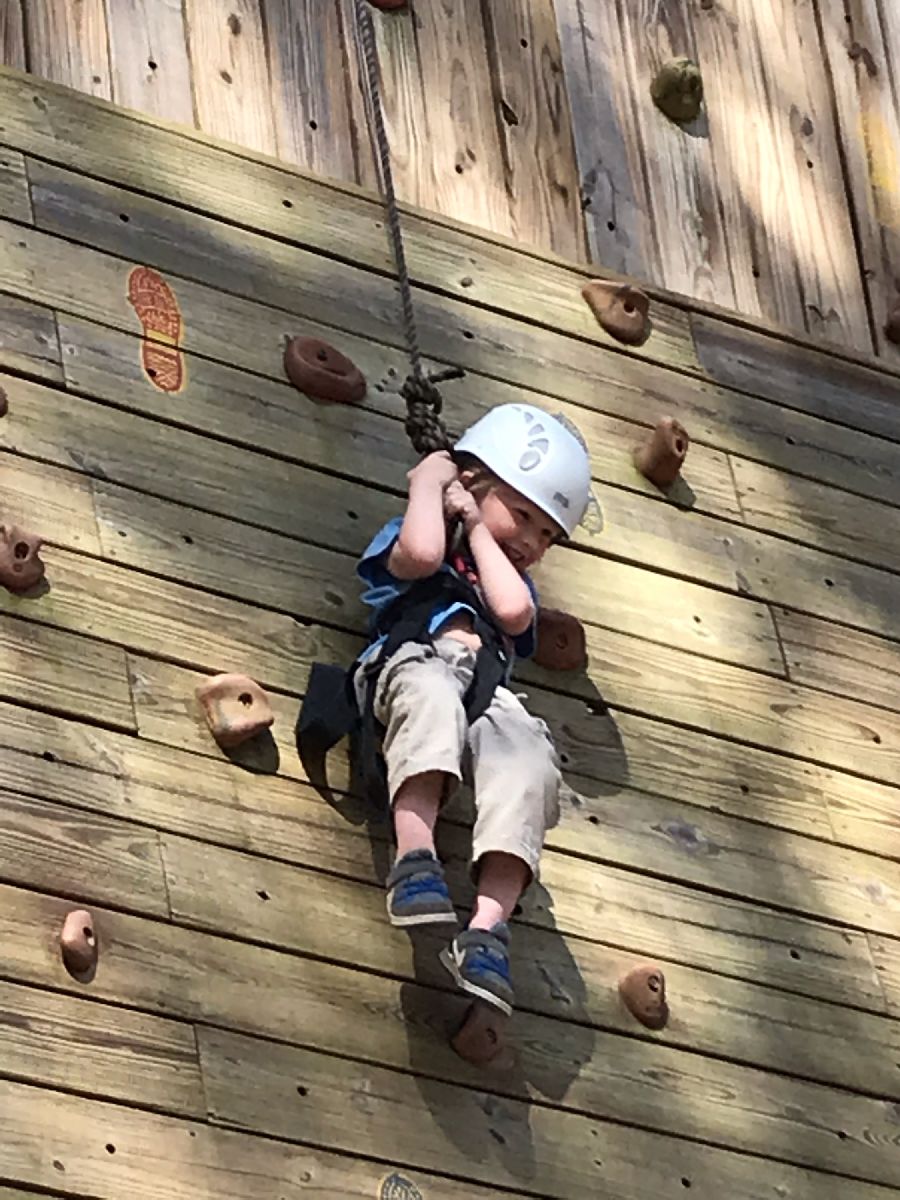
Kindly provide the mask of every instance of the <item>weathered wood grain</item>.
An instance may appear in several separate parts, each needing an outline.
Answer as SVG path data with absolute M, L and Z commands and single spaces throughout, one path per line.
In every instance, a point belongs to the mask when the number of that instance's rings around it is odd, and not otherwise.
M 43 78 L 87 94 L 109 100 L 111 96 L 109 55 L 106 8 L 103 0 L 78 0 L 77 4 L 64 0 L 24 0 L 28 37 L 28 63 L 30 71 Z
M 113 1019 L 109 1007 L 88 1000 L 0 981 L 0 1047 L 3 1055 L 4 1073 L 49 1087 L 86 1091 L 113 1099 L 162 1109 L 177 1115 L 205 1118 L 206 1110 L 194 1033 L 190 1026 L 119 1008 Z
M 900 26 L 896 6 L 886 0 L 820 0 L 819 9 L 822 34 L 834 96 L 849 190 L 858 230 L 863 277 L 872 311 L 876 350 L 896 366 L 900 361 L 900 350 L 884 336 L 884 323 L 899 296 L 900 267 L 900 168 L 900 94 L 896 77 L 896 54 L 900 39 Z
M 17 152 L 5 148 L 0 151 L 0 216 L 6 219 L 30 225 L 33 221 L 24 156 Z
M 698 353 L 708 374 L 719 383 L 764 397 L 777 404 L 799 409 L 838 423 L 896 441 L 900 440 L 900 380 L 787 341 L 777 342 L 751 329 L 728 325 L 694 313 L 691 321 Z
M 341 345 L 369 380 L 369 391 L 361 406 L 320 406 L 297 394 L 283 379 L 265 378 L 187 352 L 185 386 L 175 397 L 148 387 L 134 335 L 63 314 L 59 317 L 68 385 L 75 390 L 152 415 L 317 466 L 333 467 L 335 441 L 351 475 L 358 472 L 354 460 L 346 456 L 360 454 L 368 480 L 405 492 L 406 474 L 416 458 L 405 437 L 382 416 L 402 420 L 406 407 L 398 391 L 405 367 L 399 353 L 379 343 L 344 334 Z M 595 479 L 662 501 L 662 493 L 636 472 L 631 457 L 634 446 L 646 433 L 643 425 L 556 400 L 552 408 L 577 423 L 587 443 Z M 692 446 L 690 472 L 693 511 L 709 512 L 738 522 L 742 519 L 727 455 L 701 444 Z M 496 404 L 522 401 L 547 404 L 546 398 L 496 379 L 470 372 L 453 386 L 453 421 L 458 428 L 474 421 Z M 312 324 L 311 331 L 333 337 L 333 331 Z
M 121 649 L 3 614 L 0 618 L 0 692 L 6 698 L 22 703 L 49 708 L 109 724 L 115 727 L 133 730 L 135 725 L 124 655 Z M 24 612 L 29 601 L 22 600 L 19 611 Z
M 240 234 L 207 218 L 173 210 L 153 200 L 134 197 L 40 164 L 31 174 L 38 223 L 59 232 L 218 287 L 233 289 L 234 277 L 223 262 L 223 240 L 242 265 L 242 287 L 274 305 L 391 343 L 398 340 L 383 284 L 362 272 L 346 281 L 354 302 L 334 296 L 336 264 L 251 234 Z M 656 369 L 547 332 L 540 342 L 541 355 L 536 359 L 534 338 L 508 320 L 497 330 L 498 319 L 455 304 L 457 347 L 451 357 L 477 372 L 497 373 L 480 348 L 490 342 L 494 358 L 501 343 L 507 381 L 570 398 L 585 407 L 614 410 L 632 420 L 654 421 L 659 412 L 674 411 L 697 439 L 719 444 L 720 430 L 710 431 L 710 396 L 700 383 L 678 375 L 662 377 Z M 899 429 L 895 399 L 900 387 L 870 371 L 779 343 L 776 361 L 766 338 L 699 318 L 695 327 L 710 367 L 728 383 L 757 389 L 764 354 L 771 374 L 780 383 L 788 403 L 859 426 L 868 424 L 887 436 Z M 763 457 L 756 442 L 780 442 L 777 462 L 795 470 L 808 434 L 789 424 L 781 431 L 781 411 L 756 403 L 751 405 L 752 421 L 738 451 L 751 458 Z M 863 447 L 830 429 L 829 445 L 841 458 L 841 472 L 828 480 L 845 487 L 846 460 Z M 256 359 L 269 343 L 269 372 L 281 374 L 281 344 L 277 332 L 285 318 L 279 317 L 253 354 Z M 586 391 L 586 379 L 613 367 L 612 391 Z M 190 240 L 191 254 L 176 250 L 170 226 L 174 216 Z M 234 325 L 253 317 L 234 299 Z M 431 322 L 446 324 L 449 314 L 435 312 L 423 332 L 427 344 Z M 846 388 L 868 389 L 869 401 L 862 405 Z M 887 478 L 883 483 L 889 499 L 898 499 L 895 485 Z M 877 472 L 880 453 L 875 449 L 875 465 L 860 464 L 867 475 Z M 445 355 L 449 348 L 446 332 L 433 351 Z M 221 334 L 210 353 L 222 357 Z M 737 449 L 730 429 L 724 449 Z M 188 330 L 186 345 L 202 349 Z M 547 355 L 551 355 L 557 371 L 547 371 Z M 130 217 L 126 224 L 119 219 L 123 208 Z M 679 401 L 682 394 L 689 407 L 682 411 Z M 521 370 L 525 359 L 530 359 L 530 371 Z M 735 415 L 726 411 L 722 427 Z
M 169 908 L 157 833 L 32 798 L 5 790 L 0 791 L 0 803 L 4 816 L 2 835 L 3 863 L 0 873 L 5 881 L 83 900 L 122 906 L 148 914 L 169 917 Z
M 703 73 L 710 139 L 738 311 L 752 313 L 759 311 L 785 328 L 805 332 L 818 339 L 867 350 L 871 343 L 862 282 L 847 205 L 827 72 L 823 66 L 813 3 L 788 0 L 720 0 L 715 4 L 691 10 L 699 64 Z
M 900 649 L 896 642 L 872 637 L 853 630 L 838 627 L 798 614 L 776 609 L 775 617 L 791 678 L 799 683 L 849 697 L 865 696 L 868 703 L 900 711 Z
M 100 555 L 102 547 L 95 515 L 95 506 L 91 479 L 74 471 L 67 471 L 12 456 L 4 452 L 0 458 L 0 471 L 3 481 L 3 509 L 5 519 L 26 529 L 33 529 L 55 543 L 76 550 Z
M 571 105 L 574 138 L 581 180 L 581 192 L 592 260 L 610 270 L 642 280 L 657 280 L 661 273 L 658 248 L 650 221 L 650 200 L 646 178 L 638 158 L 639 144 L 637 117 L 631 102 L 629 78 L 622 68 L 622 32 L 615 4 L 582 3 L 577 0 L 555 0 L 563 66 Z
M 310 1189 L 352 1200 L 369 1200 L 391 1169 L 381 1164 L 311 1149 L 291 1147 L 282 1142 L 216 1129 L 205 1123 L 180 1121 L 127 1107 L 83 1099 L 10 1081 L 1 1081 L 0 1100 L 9 1116 L 0 1169 L 30 1186 L 51 1188 L 58 1196 L 61 1183 L 75 1195 L 91 1195 L 100 1200 L 120 1200 L 124 1194 L 140 1200 L 196 1200 L 214 1186 L 217 1200 L 270 1200 L 275 1193 L 284 1200 L 299 1200 L 310 1195 Z M 493 1193 L 473 1185 L 415 1173 L 410 1177 L 437 1200 L 487 1200 Z
M 354 1015 L 360 1002 L 363 1024 L 367 1025 L 365 994 L 354 999 L 347 973 L 309 959 L 119 913 L 94 910 L 107 952 L 92 993 L 100 999 L 301 1044 L 317 1041 L 316 1029 L 327 1030 L 327 981 L 331 978 L 343 996 L 347 978 Z M 657 1036 L 684 1047 L 726 1047 L 724 1054 L 878 1095 L 893 1096 L 896 1087 L 893 1060 L 898 1042 L 896 1022 L 872 1014 L 686 968 L 669 962 L 666 969 L 673 995 L 680 998 L 667 1031 Z M 522 1007 L 561 1012 L 604 1028 L 634 1032 L 634 1026 L 620 1005 L 616 981 L 635 959 L 625 952 L 574 939 L 564 944 L 556 934 L 521 928 L 518 945 L 532 946 L 538 971 L 517 973 Z M 66 909 L 60 900 L 2 886 L 7 972 L 14 979 L 71 992 L 76 987 L 63 970 L 53 947 L 37 933 L 60 922 Z M 417 994 L 408 988 L 407 1026 L 417 1043 L 424 1037 L 433 1068 L 456 1080 L 464 1068 L 444 1043 L 434 1040 L 428 1028 L 428 1012 L 438 994 L 429 989 Z M 375 976 L 359 975 L 360 985 L 373 1003 L 383 1031 L 371 1044 L 394 1043 L 394 1024 L 401 1015 L 395 1006 L 382 1007 L 386 992 Z M 259 1005 L 259 980 L 265 980 L 267 1003 Z M 306 994 L 313 1011 L 306 1013 L 296 996 Z M 347 1037 L 356 1038 L 356 1030 L 348 1025 Z
M 506 190 L 511 212 L 511 232 L 518 242 L 548 249 L 573 262 L 586 260 L 586 238 L 570 111 L 563 72 L 553 0 L 518 0 L 499 9 L 489 4 L 482 6 L 490 67 L 494 109 L 503 158 Z
M 661 1192 L 674 1176 L 702 1196 L 758 1197 L 768 1189 L 806 1198 L 825 1196 L 837 1199 L 846 1183 L 830 1177 L 629 1128 L 627 1138 L 604 1122 L 503 1098 L 487 1105 L 474 1093 L 451 1085 L 435 1084 L 429 1088 L 429 1102 L 447 1115 L 448 1124 L 439 1129 L 423 1106 L 418 1081 L 400 1073 L 213 1030 L 201 1029 L 199 1036 L 201 1060 L 212 1119 L 223 1124 L 349 1150 L 360 1149 L 392 1157 L 406 1154 L 421 1169 L 439 1162 L 496 1186 L 529 1186 L 548 1196 L 568 1197 L 581 1190 L 633 1200 L 647 1181 Z M 854 1183 L 861 1197 L 888 1197 L 885 1189 Z
M 185 0 L 184 12 L 188 38 L 191 74 L 197 122 L 201 129 L 225 140 L 269 154 L 277 153 L 268 66 L 266 61 L 261 12 L 258 0 Z
M 298 536 L 358 556 L 380 524 L 397 514 L 401 500 L 367 487 L 223 444 L 209 457 L 205 438 L 73 397 L 55 394 L 51 411 L 36 385 L 9 378 L 9 391 L 15 402 L 0 431 L 0 444 L 32 457 L 80 468 L 95 478 L 124 485 L 294 536 Z M 767 671 L 784 669 L 768 612 L 762 605 L 613 560 L 603 560 L 602 569 L 595 557 L 564 549 L 554 564 L 547 564 L 540 577 L 546 604 L 563 595 L 566 606 L 587 620 L 622 628 L 642 637 L 649 629 L 660 638 L 664 627 L 680 644 Z M 295 514 L 296 496 L 303 494 L 307 502 L 302 530 Z M 365 529 L 360 514 L 368 516 Z
M 783 537 L 893 571 L 900 571 L 900 548 L 896 534 L 900 528 L 900 514 L 895 507 L 865 499 L 818 483 L 782 473 L 757 463 L 735 458 L 732 462 L 737 489 L 745 519 L 749 525 L 777 533 Z M 900 480 L 897 480 L 897 496 L 900 500 Z
M 891 792 L 875 783 L 745 746 L 738 747 L 702 732 L 665 725 L 620 710 L 614 728 L 586 728 L 591 773 L 614 785 L 622 785 L 621 747 L 627 760 L 627 779 L 638 788 L 800 832 L 831 836 L 824 805 L 851 806 L 861 816 L 862 848 L 880 850 L 868 831 L 866 815 L 877 821 L 891 805 Z M 268 607 L 291 612 L 318 604 L 332 606 L 335 623 L 361 629 L 362 611 L 350 588 L 343 557 L 239 524 L 102 483 L 92 484 L 103 553 L 116 562 Z M 54 527 L 55 543 L 98 552 L 87 480 L 75 473 L 20 459 L 9 459 L 3 472 L 15 501 L 12 513 L 27 524 L 36 522 L 43 510 L 42 497 L 52 497 L 62 518 Z M 683 678 L 693 676 L 696 663 L 685 669 L 676 653 L 672 669 L 676 694 L 684 688 Z M 632 672 L 623 659 L 621 669 L 612 668 L 617 692 Z M 861 676 L 849 680 L 847 694 L 855 698 L 865 693 Z M 579 742 L 565 750 L 572 762 L 584 765 L 584 755 Z M 788 614 L 781 615 L 782 635 L 793 646 L 791 630 Z M 615 639 L 606 634 L 599 661 L 606 662 Z M 826 632 L 849 639 L 852 632 L 825 626 Z M 845 829 L 840 840 L 856 846 L 854 833 Z M 651 658 L 647 676 L 652 679 L 658 664 Z M 602 669 L 597 678 L 605 693 L 607 681 Z M 872 655 L 889 643 L 875 642 Z M 204 634 L 189 644 L 204 645 Z M 126 615 L 123 628 L 135 628 Z M 802 680 L 821 687 L 817 679 Z
M 447 215 L 501 235 L 511 235 L 513 230 L 497 124 L 491 117 L 493 111 L 489 67 L 480 0 L 441 0 L 420 8 L 411 20 L 410 14 L 374 14 L 382 79 L 382 96 L 400 196 L 417 206 Z
M 599 879 L 595 869 L 577 873 L 589 899 L 566 906 L 566 920 L 574 922 L 569 931 L 588 938 L 602 936 L 621 945 L 633 945 L 638 917 L 642 934 L 640 953 L 674 957 L 673 946 L 682 945 L 685 960 L 727 974 L 756 978 L 764 969 L 777 985 L 821 994 L 824 975 L 830 979 L 839 962 L 839 995 L 847 985 L 842 957 L 860 936 L 814 926 L 811 922 L 767 913 L 769 944 L 781 944 L 781 952 L 765 961 L 735 962 L 734 953 L 757 926 L 740 903 L 696 896 L 687 889 L 607 868 Z M 199 677 L 181 669 L 132 655 L 132 669 L 142 737 L 201 754 L 209 753 L 210 740 L 199 713 L 195 714 L 191 696 Z M 273 732 L 284 771 L 301 779 L 293 745 L 293 730 L 298 704 L 277 695 L 273 697 L 276 719 Z M 572 890 L 573 860 L 567 859 L 550 886 Z M 529 919 L 543 925 L 553 918 L 538 898 L 529 912 Z M 612 904 L 609 878 L 613 877 L 634 898 Z M 672 906 L 676 890 L 687 909 L 674 921 Z M 712 903 L 717 910 L 711 924 L 701 914 Z M 256 767 L 273 770 L 272 754 Z M 855 993 L 859 982 L 851 975 L 850 986 Z M 538 710 L 545 719 L 553 714 Z
M 188 56 L 187 37 L 181 0 L 116 0 L 108 6 L 109 48 L 112 71 L 112 98 L 118 105 L 189 125 L 194 123 L 194 108 L 191 86 L 191 67 Z
M 346 70 L 341 17 L 337 0 L 262 0 L 261 9 L 265 24 L 271 95 L 278 157 L 322 176 L 356 183 L 360 178 L 359 157 L 368 150 L 359 146 L 359 133 L 354 126 L 350 89 L 357 85 Z
M 188 131 L 176 132 L 151 121 L 94 103 L 87 97 L 0 71 L 4 141 L 18 149 L 227 219 L 383 271 L 394 271 L 383 228 L 381 203 L 348 187 L 335 187 L 238 152 L 223 154 L 221 146 Z M 540 324 L 564 328 L 582 338 L 608 346 L 609 342 L 578 293 L 586 275 L 554 259 L 523 251 L 512 242 L 492 238 L 445 218 L 406 211 L 404 233 L 413 279 L 431 288 L 508 313 L 535 317 Z M 654 303 L 654 336 L 645 348 L 619 350 L 622 356 L 654 359 L 697 369 L 686 313 L 666 298 Z M 384 29 L 407 30 L 408 24 L 385 18 Z M 348 253 L 347 228 L 354 228 L 353 253 Z M 463 289 L 460 280 L 471 276 L 472 286 Z M 34 105 L 35 94 L 44 108 Z
M 55 317 L 51 310 L 3 293 L 0 297 L 0 366 L 4 370 L 19 372 L 52 382 L 61 382 L 63 377 Z
M 26 69 L 26 52 L 23 25 L 22 0 L 8 0 L 0 9 L 0 61 L 2 65 L 22 70 Z

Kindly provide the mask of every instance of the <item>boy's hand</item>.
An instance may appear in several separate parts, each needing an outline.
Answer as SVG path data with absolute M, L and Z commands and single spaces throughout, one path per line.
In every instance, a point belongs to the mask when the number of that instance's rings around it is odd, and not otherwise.
M 446 488 L 444 495 L 444 509 L 445 515 L 448 520 L 462 519 L 467 533 L 471 532 L 474 527 L 481 523 L 481 514 L 474 496 L 457 480 L 453 480 Z
M 427 456 L 407 474 L 409 485 L 425 483 L 444 490 L 458 479 L 458 471 L 449 453 L 445 451 L 438 451 Z

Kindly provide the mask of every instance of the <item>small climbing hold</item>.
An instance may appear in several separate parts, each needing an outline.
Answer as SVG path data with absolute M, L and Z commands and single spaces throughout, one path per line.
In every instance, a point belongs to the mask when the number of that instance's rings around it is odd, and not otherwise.
M 203 708 L 210 728 L 217 743 L 224 748 L 232 748 L 245 742 L 271 726 L 275 719 L 268 698 L 260 685 L 247 676 L 239 674 L 221 674 L 210 678 L 196 688 L 196 695 Z
M 585 284 L 582 289 L 582 295 L 602 328 L 613 337 L 625 344 L 634 345 L 643 343 L 649 335 L 650 329 L 649 311 L 650 304 L 648 296 L 639 289 L 623 282 L 594 279 Z
M 672 486 L 678 477 L 689 447 L 690 439 L 684 427 L 674 418 L 664 417 L 659 419 L 655 427 L 635 449 L 633 453 L 634 465 L 641 474 L 660 489 L 666 490 Z
M 555 609 L 539 608 L 537 623 L 537 646 L 533 657 L 536 664 L 546 669 L 556 671 L 571 671 L 583 669 L 587 662 L 586 639 L 583 625 L 577 618 L 568 613 Z
M 896 345 L 900 345 L 900 299 L 898 299 L 889 313 L 884 328 L 884 332 L 887 340 Z
M 652 81 L 650 90 L 653 101 L 665 115 L 678 124 L 690 123 L 699 115 L 703 97 L 703 83 L 699 67 L 690 58 L 680 57 L 663 64 Z
M 8 414 L 8 397 L 6 391 L 0 386 L 0 418 Z
M 619 991 L 626 1008 L 644 1026 L 653 1030 L 660 1030 L 667 1024 L 669 1012 L 666 997 L 665 977 L 661 968 L 655 963 L 645 963 L 634 968 L 625 974 L 619 982 Z
M 362 400 L 366 392 L 366 382 L 363 375 L 350 359 L 324 341 L 311 337 L 293 337 L 286 345 L 284 357 L 284 368 L 292 384 L 312 399 L 340 403 L 357 403 Z
M 80 982 L 89 982 L 95 974 L 99 953 L 99 946 L 91 914 L 85 910 L 76 910 L 69 913 L 64 922 L 60 937 L 60 946 L 63 963 L 69 974 Z
M 475 1066 L 503 1071 L 510 1070 L 514 1064 L 514 1053 L 506 1042 L 506 1028 L 508 1019 L 493 1006 L 475 1001 L 470 1007 L 460 1028 L 451 1039 L 451 1045 L 458 1055 Z
M 26 532 L 15 526 L 0 525 L 0 583 L 11 592 L 18 593 L 26 592 L 36 585 L 45 575 L 45 566 L 39 556 L 42 539 Z

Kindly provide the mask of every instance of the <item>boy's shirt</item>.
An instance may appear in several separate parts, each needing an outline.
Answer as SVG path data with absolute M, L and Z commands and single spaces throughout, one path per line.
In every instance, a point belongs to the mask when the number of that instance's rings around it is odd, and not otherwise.
M 408 590 L 414 581 L 399 580 L 388 570 L 388 559 L 402 527 L 403 517 L 399 515 L 380 529 L 362 555 L 357 566 L 357 575 L 367 587 L 361 599 L 373 609 L 371 624 L 373 628 L 379 613 L 399 595 Z M 433 636 L 458 612 L 475 613 L 471 607 L 459 601 L 442 602 L 438 601 L 430 619 L 428 632 Z M 516 658 L 532 657 L 536 647 L 536 621 L 521 634 L 509 640 Z M 473 562 L 451 555 L 451 561 L 442 563 L 441 572 L 455 571 L 477 585 Z M 537 612 L 539 595 L 528 573 L 523 573 L 523 578 L 530 592 Z M 381 639 L 373 645 L 380 645 Z M 371 647 L 364 654 L 370 654 Z

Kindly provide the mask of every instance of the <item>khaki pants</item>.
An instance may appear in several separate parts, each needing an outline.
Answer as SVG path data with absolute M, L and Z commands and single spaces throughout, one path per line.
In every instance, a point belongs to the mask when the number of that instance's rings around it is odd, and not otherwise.
M 391 802 L 405 780 L 425 772 L 440 771 L 458 781 L 465 779 L 473 787 L 477 813 L 473 836 L 473 865 L 487 852 L 504 852 L 522 859 L 536 876 L 546 829 L 558 823 L 561 779 L 557 756 L 546 724 L 530 715 L 510 689 L 498 688 L 487 711 L 469 727 L 462 702 L 473 673 L 475 653 L 451 637 L 438 637 L 434 646 L 408 642 L 391 657 L 380 672 L 373 711 L 386 730 L 383 743 Z

